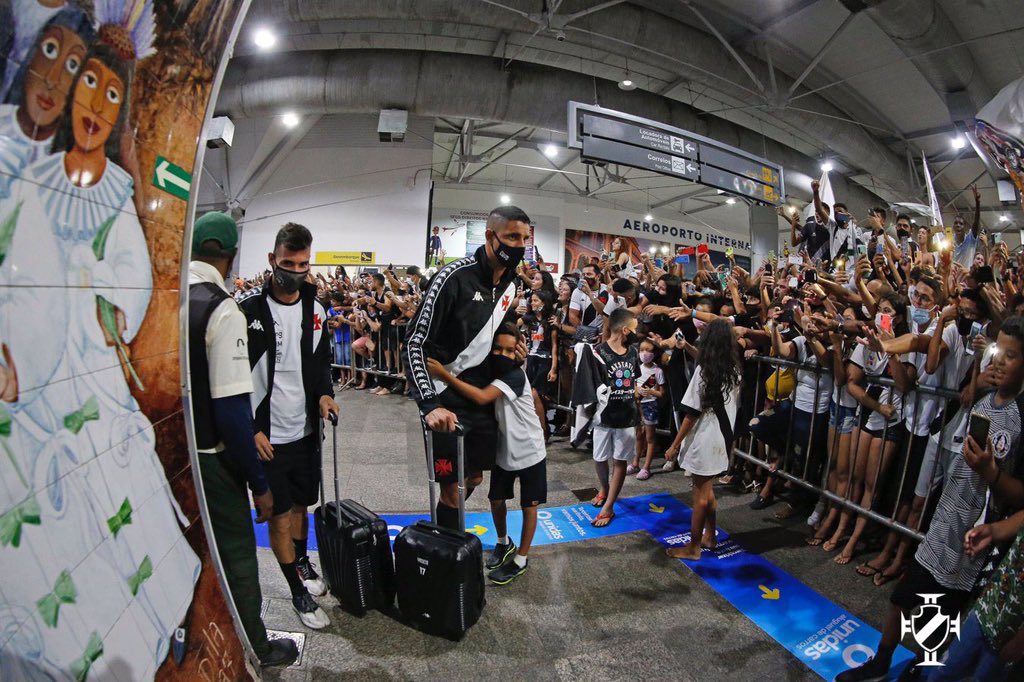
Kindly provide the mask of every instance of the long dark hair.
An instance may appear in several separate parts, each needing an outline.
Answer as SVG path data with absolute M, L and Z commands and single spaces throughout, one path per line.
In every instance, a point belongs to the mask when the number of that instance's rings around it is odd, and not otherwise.
M 72 126 L 71 110 L 74 100 L 74 94 L 89 60 L 95 59 L 111 69 L 124 83 L 124 91 L 118 117 L 104 146 L 105 153 L 108 159 L 118 164 L 122 163 L 120 152 L 121 138 L 127 120 L 131 99 L 131 86 L 134 69 L 134 61 L 122 59 L 114 48 L 102 42 L 95 42 L 87 52 L 71 85 L 61 123 L 54 137 L 51 153 L 64 153 L 72 150 L 75 144 Z
M 708 407 L 718 403 L 724 403 L 740 381 L 740 361 L 738 349 L 732 326 L 727 320 L 720 318 L 714 320 L 707 325 L 699 341 L 699 361 L 702 379 L 700 390 L 700 399 L 703 406 Z
M 554 298 L 549 290 L 543 289 L 535 290 L 530 293 L 531 297 L 535 296 L 542 302 L 543 307 L 540 313 L 533 313 L 532 306 L 530 311 L 536 318 L 536 319 L 547 331 L 548 325 L 548 321 L 554 313 Z

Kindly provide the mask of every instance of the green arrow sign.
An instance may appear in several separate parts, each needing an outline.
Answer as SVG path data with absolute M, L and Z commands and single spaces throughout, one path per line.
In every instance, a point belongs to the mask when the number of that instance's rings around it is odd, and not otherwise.
M 158 156 L 152 180 L 153 185 L 177 197 L 187 201 L 190 193 L 192 175 L 180 167 L 170 162 L 162 156 Z

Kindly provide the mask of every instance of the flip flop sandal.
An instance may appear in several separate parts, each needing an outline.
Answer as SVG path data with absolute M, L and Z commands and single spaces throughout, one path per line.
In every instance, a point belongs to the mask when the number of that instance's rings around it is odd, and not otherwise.
M 881 572 L 883 570 L 870 565 L 870 562 L 865 562 L 857 567 L 855 571 L 859 576 L 866 577 L 872 577 Z
M 825 539 L 812 536 L 813 537 L 806 538 L 805 542 L 809 546 L 816 547 L 822 545 L 825 541 Z
M 591 501 L 592 506 L 600 508 L 603 507 L 606 500 L 606 495 L 602 495 L 598 494 L 600 495 L 595 496 Z
M 873 583 L 876 587 L 881 587 L 890 582 L 900 580 L 906 572 L 905 566 L 901 566 L 899 570 L 894 574 L 887 574 L 883 571 L 872 577 Z
M 609 514 L 601 513 L 591 521 L 591 525 L 595 527 L 605 527 L 610 524 L 615 517 L 615 513 L 613 512 Z M 596 523 L 600 520 L 605 520 L 603 519 L 607 519 L 606 523 L 599 525 Z

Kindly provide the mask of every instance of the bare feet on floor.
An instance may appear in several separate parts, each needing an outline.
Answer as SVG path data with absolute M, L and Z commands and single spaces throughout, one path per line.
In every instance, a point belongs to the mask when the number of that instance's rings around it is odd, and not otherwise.
M 701 546 L 692 542 L 682 547 L 675 547 L 666 549 L 666 555 L 672 558 L 688 560 L 699 560 L 701 555 Z

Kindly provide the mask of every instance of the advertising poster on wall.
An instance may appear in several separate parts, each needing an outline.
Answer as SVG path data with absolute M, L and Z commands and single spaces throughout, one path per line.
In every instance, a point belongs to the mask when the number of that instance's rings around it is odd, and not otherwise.
M 427 239 L 427 250 L 425 262 L 426 267 L 440 267 L 463 257 L 473 255 L 479 247 L 484 244 L 488 212 L 483 211 L 456 209 L 434 208 L 430 230 Z M 536 260 L 535 232 L 538 228 L 545 229 L 551 224 L 553 230 L 557 230 L 558 219 L 545 216 L 530 216 L 534 221 L 531 227 L 524 257 L 526 261 Z M 557 272 L 557 264 L 550 264 L 553 272 Z
M 567 230 L 565 236 L 565 251 L 564 255 L 565 273 L 580 269 L 585 265 L 594 261 L 594 259 L 601 260 L 603 254 L 606 260 L 613 251 L 613 244 L 620 239 L 620 248 L 629 254 L 631 263 L 638 264 L 642 254 L 646 253 L 655 258 L 667 259 L 671 252 L 672 246 L 667 242 L 580 230 Z

